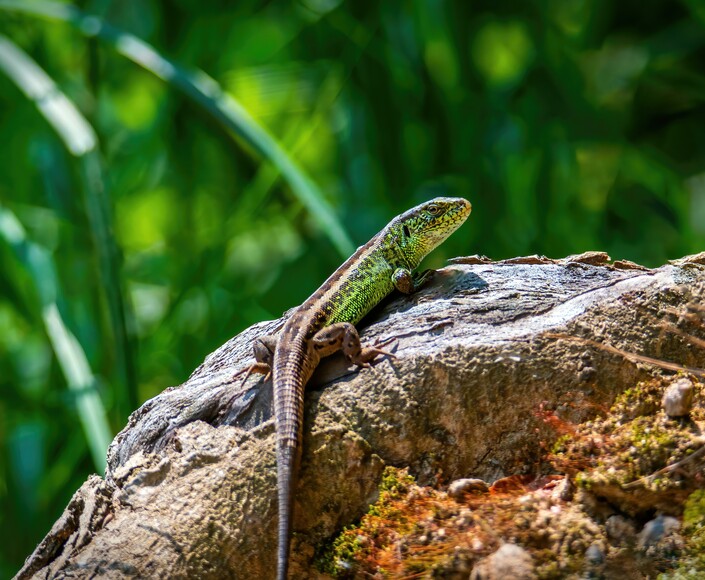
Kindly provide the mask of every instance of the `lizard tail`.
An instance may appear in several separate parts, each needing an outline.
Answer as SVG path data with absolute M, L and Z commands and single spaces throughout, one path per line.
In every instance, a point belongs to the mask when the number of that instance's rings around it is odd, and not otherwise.
M 303 393 L 305 382 L 309 379 L 304 371 L 304 351 L 293 339 L 288 350 L 280 349 L 275 356 L 274 367 L 274 401 L 277 437 L 276 444 L 278 490 L 278 539 L 277 576 L 278 580 L 286 580 L 289 563 L 289 542 L 292 530 L 294 489 L 296 484 L 301 454 L 301 445 L 303 421 Z
M 277 472 L 279 484 L 278 489 L 278 504 L 279 508 L 278 525 L 278 537 L 277 580 L 287 580 L 289 557 L 289 543 L 292 527 L 293 497 L 292 483 L 295 479 L 295 472 L 297 464 L 298 446 L 285 445 L 289 442 L 279 440 L 277 447 Z

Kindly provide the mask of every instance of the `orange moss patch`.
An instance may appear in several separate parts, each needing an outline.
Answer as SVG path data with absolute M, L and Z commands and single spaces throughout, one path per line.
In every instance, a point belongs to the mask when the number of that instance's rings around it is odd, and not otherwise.
M 702 548 L 702 524 L 686 526 L 686 537 L 677 534 L 661 546 L 636 547 L 634 533 L 658 512 L 679 516 L 690 493 L 703 486 L 702 476 L 705 460 L 700 424 L 695 419 L 669 420 L 661 410 L 660 401 L 666 382 L 656 378 L 626 391 L 603 417 L 579 425 L 569 424 L 541 406 L 535 415 L 544 440 L 540 469 L 552 466 L 559 474 L 538 476 L 516 475 L 497 480 L 486 492 L 473 491 L 457 501 L 438 489 L 417 486 L 406 470 L 386 468 L 380 488 L 380 498 L 358 524 L 344 530 L 317 560 L 319 569 L 339 577 L 405 578 L 467 576 L 478 560 L 496 551 L 504 542 L 518 543 L 532 556 L 537 578 L 548 579 L 617 573 L 629 567 L 649 577 L 677 568 L 681 558 Z M 612 515 L 629 518 L 634 529 L 631 538 L 608 536 L 605 520 Z M 696 405 L 692 417 L 702 416 L 702 384 L 696 383 Z M 702 560 L 693 556 L 688 561 L 700 564 Z

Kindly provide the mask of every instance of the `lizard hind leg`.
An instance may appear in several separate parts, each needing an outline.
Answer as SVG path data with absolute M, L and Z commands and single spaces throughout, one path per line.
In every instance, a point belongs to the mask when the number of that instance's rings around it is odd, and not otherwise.
M 343 351 L 344 355 L 353 363 L 361 367 L 371 367 L 370 363 L 379 355 L 395 357 L 393 353 L 374 346 L 363 347 L 358 333 L 355 326 L 347 322 L 339 322 L 323 328 L 313 337 L 313 345 L 320 357 L 328 356 L 339 350 Z

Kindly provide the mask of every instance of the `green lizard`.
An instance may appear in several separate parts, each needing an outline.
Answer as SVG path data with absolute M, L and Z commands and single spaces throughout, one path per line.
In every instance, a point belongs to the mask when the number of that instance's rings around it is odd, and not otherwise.
M 304 388 L 321 358 L 341 350 L 350 361 L 360 367 L 369 367 L 376 356 L 390 354 L 377 347 L 362 347 L 354 325 L 378 303 L 395 289 L 408 294 L 422 286 L 432 273 L 429 269 L 420 274 L 413 273 L 425 256 L 439 245 L 465 221 L 471 210 L 471 204 L 466 199 L 441 197 L 419 205 L 396 217 L 366 244 L 362 246 L 331 275 L 316 292 L 294 311 L 279 333 L 258 338 L 254 343 L 255 364 L 250 367 L 245 378 L 252 372 L 268 375 L 273 371 L 274 409 L 277 437 L 277 465 L 279 514 L 277 576 L 279 580 L 287 579 L 289 542 L 292 525 L 293 490 L 301 455 Z

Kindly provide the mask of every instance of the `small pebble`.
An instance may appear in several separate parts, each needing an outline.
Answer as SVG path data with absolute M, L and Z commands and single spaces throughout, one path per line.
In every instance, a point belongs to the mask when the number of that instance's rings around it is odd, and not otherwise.
M 693 406 L 694 392 L 693 384 L 689 379 L 681 378 L 670 385 L 664 393 L 662 401 L 663 408 L 668 416 L 673 418 L 687 416 L 690 412 Z
M 638 535 L 638 545 L 642 549 L 657 543 L 665 536 L 671 533 L 679 530 L 681 524 L 678 519 L 668 516 L 659 515 L 654 519 L 646 523 L 641 531 Z
M 489 556 L 480 560 L 473 568 L 470 578 L 473 580 L 503 580 L 507 579 L 518 580 L 535 580 L 536 576 L 531 556 L 522 548 L 514 544 L 506 543 L 495 552 Z
M 565 477 L 555 486 L 551 492 L 551 496 L 555 499 L 566 501 L 572 499 L 574 492 L 574 487 L 570 477 Z
M 476 492 L 487 493 L 489 490 L 487 483 L 480 479 L 472 478 L 466 478 L 462 479 L 459 479 L 451 483 L 448 489 L 448 495 L 457 500 L 462 500 L 467 493 Z
M 593 542 L 586 551 L 585 555 L 586 559 L 589 563 L 594 565 L 598 565 L 603 563 L 605 559 L 605 555 L 601 545 L 597 542 Z
M 633 521 L 620 515 L 613 515 L 606 519 L 605 525 L 606 531 L 610 539 L 619 542 L 628 542 L 633 538 L 636 532 L 636 526 Z

